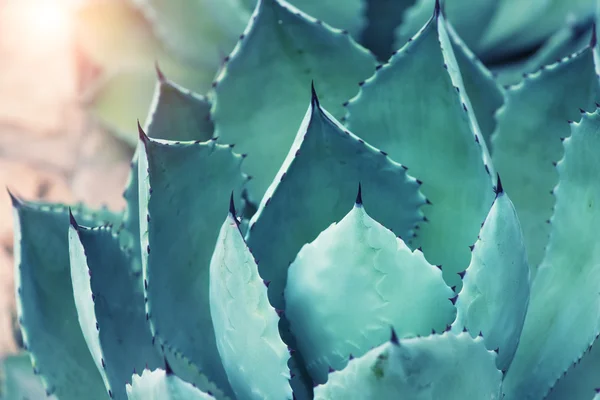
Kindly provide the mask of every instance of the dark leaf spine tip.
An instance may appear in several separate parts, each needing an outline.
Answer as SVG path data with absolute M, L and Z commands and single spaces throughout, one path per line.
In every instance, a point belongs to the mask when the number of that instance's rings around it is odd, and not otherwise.
M 174 373 L 165 356 L 164 360 L 165 368 L 165 372 L 167 376 L 171 375 L 175 374 Z
M 68 209 L 70 224 L 73 228 L 78 229 L 79 227 L 79 226 L 74 216 L 73 215 L 71 208 Z
M 441 271 L 442 271 L 442 265 L 436 265 L 437 268 Z
M 315 87 L 314 81 L 315 80 L 311 81 L 311 105 L 315 108 L 319 108 L 320 106 L 319 100 L 318 97 Z
M 449 299 L 453 305 L 455 305 L 458 298 L 458 295 L 455 295 L 455 296 Z
M 480 331 L 478 335 L 479 337 L 483 337 L 483 335 L 481 331 Z
M 7 192 L 10 198 L 12 205 L 14 208 L 18 208 L 22 206 L 22 201 L 15 196 L 10 190 L 7 186 L 6 188 Z
M 229 213 L 235 220 L 236 218 L 236 213 L 234 199 L 234 192 L 232 191 L 230 196 L 229 209 Z
M 470 250 L 473 251 L 475 247 L 475 245 L 469 245 Z
M 436 0 L 434 9 L 434 13 L 433 14 L 434 18 L 437 18 L 441 13 L 441 4 L 440 0 Z
M 465 333 L 467 333 L 467 328 L 465 327 L 464 326 L 462 332 Z
M 586 113 L 584 112 L 586 111 L 581 108 L 579 108 L 580 113 L 582 114 Z
M 466 269 L 465 271 L 459 272 L 457 273 L 461 279 L 463 279 L 466 273 Z
M 501 179 L 499 174 L 497 174 L 497 184 L 495 188 L 495 192 L 497 196 L 498 196 L 504 192 L 504 190 L 502 184 Z
M 360 206 L 363 204 L 362 193 L 362 189 L 360 181 L 358 185 L 358 190 L 356 198 L 355 203 L 356 206 Z
M 140 123 L 139 119 L 138 118 L 137 123 L 139 138 L 145 145 L 149 140 L 149 139 L 145 132 L 143 130 Z
M 497 355 L 499 352 L 499 348 L 497 348 L 493 350 Z
M 592 49 L 593 48 L 596 46 L 597 42 L 597 35 L 596 28 L 596 24 L 595 21 L 592 25 L 592 33 L 589 45 Z
M 155 69 L 159 82 L 163 83 L 166 82 L 166 78 L 163 72 L 161 70 L 158 61 L 155 61 Z
M 263 280 L 264 285 L 268 288 L 271 282 L 272 281 L 267 280 Z
M 377 65 L 375 69 L 376 69 L 376 71 L 380 70 L 383 66 L 383 64 L 378 64 L 380 65 Z
M 398 345 L 399 343 L 399 339 L 395 330 L 392 325 L 391 329 L 391 333 L 390 342 L 393 344 Z

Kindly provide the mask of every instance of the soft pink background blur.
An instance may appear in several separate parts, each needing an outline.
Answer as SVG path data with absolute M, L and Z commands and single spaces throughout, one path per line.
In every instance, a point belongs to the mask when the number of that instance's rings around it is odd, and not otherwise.
M 9 198 L 4 188 L 8 187 L 16 194 L 26 199 L 40 198 L 50 201 L 70 202 L 83 200 L 93 206 L 105 204 L 114 209 L 123 207 L 121 195 L 127 176 L 131 150 L 94 125 L 81 110 L 77 98 L 77 77 L 68 17 L 68 10 L 76 0 L 0 0 L 0 355 L 15 350 L 12 335 L 13 296 L 12 261 L 12 213 Z

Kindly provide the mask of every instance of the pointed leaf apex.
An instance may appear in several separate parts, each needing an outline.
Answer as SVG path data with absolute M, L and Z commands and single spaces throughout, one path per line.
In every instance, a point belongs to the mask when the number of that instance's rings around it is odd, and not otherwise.
M 316 91 L 314 83 L 314 79 L 312 82 L 311 80 L 311 103 L 314 108 L 319 108 L 320 106 L 319 100 Z
M 392 326 L 391 331 L 391 333 L 390 342 L 395 345 L 399 345 L 399 339 L 396 332 L 395 331 L 395 330 Z
M 69 206 L 69 215 L 70 225 L 77 230 L 78 230 L 79 226 L 74 216 L 73 216 L 71 208 Z
M 592 34 L 591 36 L 589 45 L 592 49 L 596 47 L 597 41 L 597 36 L 596 25 L 595 21 L 592 25 Z
M 160 68 L 158 61 L 155 61 L 155 68 L 158 80 L 162 83 L 166 82 L 166 78 L 164 74 Z
M 23 202 L 17 197 L 12 193 L 8 187 L 6 187 L 7 192 L 11 200 L 11 202 L 14 208 L 18 208 L 22 206 L 23 204 Z
M 165 366 L 165 372 L 167 376 L 171 375 L 175 374 L 174 373 L 165 356 L 164 360 Z
M 436 18 L 441 14 L 441 0 L 436 0 L 435 2 L 434 13 L 433 15 L 435 19 Z
M 229 213 L 235 220 L 236 218 L 236 214 L 234 198 L 234 192 L 232 191 L 231 193 L 229 207 Z
M 504 191 L 502 184 L 501 179 L 499 174 L 497 174 L 497 184 L 495 188 L 496 197 L 500 196 Z
M 362 192 L 361 183 L 359 182 L 358 186 L 358 190 L 355 202 L 355 206 L 359 206 L 358 207 L 362 206 L 363 202 L 362 197 Z
M 137 123 L 138 129 L 139 138 L 145 145 L 149 140 L 149 138 L 143 130 L 138 119 Z

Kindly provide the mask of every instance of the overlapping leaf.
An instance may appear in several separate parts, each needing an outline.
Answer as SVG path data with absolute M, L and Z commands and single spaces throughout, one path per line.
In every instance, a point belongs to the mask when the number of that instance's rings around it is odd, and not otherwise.
M 60 205 L 25 203 L 13 198 L 15 243 L 15 285 L 17 293 L 17 310 L 24 342 L 31 354 L 32 365 L 41 376 L 46 391 L 50 394 L 54 394 L 62 400 L 74 400 L 83 398 L 94 400 L 106 399 L 108 395 L 100 375 L 95 365 L 79 325 L 70 272 L 68 237 L 69 218 L 67 207 Z M 105 211 L 95 213 L 78 207 L 73 210 L 76 216 L 84 223 L 92 225 L 100 225 L 119 218 Z
M 600 187 L 597 183 L 600 175 L 600 160 L 596 152 L 600 145 L 600 111 L 593 114 L 584 114 L 581 122 L 572 124 L 571 136 L 563 141 L 566 156 L 558 163 L 559 182 L 555 190 L 556 202 L 554 214 L 551 221 L 553 229 L 549 244 L 531 289 L 531 299 L 518 349 L 505 379 L 503 387 L 507 400 L 537 398 L 546 394 L 554 383 L 584 352 L 594 341 L 600 332 L 600 296 L 597 289 L 600 278 L 600 254 L 597 244 L 597 231 L 600 224 Z
M 351 361 L 344 370 L 332 373 L 327 384 L 315 387 L 315 400 L 342 399 L 379 399 L 398 398 L 415 400 L 444 399 L 449 400 L 480 399 L 501 400 L 501 384 L 502 374 L 495 368 L 494 353 L 487 351 L 481 338 L 472 339 L 467 333 L 457 335 L 446 333 L 420 338 L 405 339 L 398 341 L 393 337 L 391 341 L 370 351 L 362 357 Z
M 486 146 L 482 138 L 464 86 L 443 17 L 437 12 L 421 31 L 369 80 L 363 85 L 359 94 L 348 105 L 347 125 L 352 131 L 370 143 L 387 151 L 392 159 L 406 165 L 412 175 L 424 182 L 421 190 L 434 205 L 423 208 L 429 222 L 422 224 L 413 246 L 421 246 L 426 257 L 432 264 L 443 264 L 444 277 L 449 285 L 461 284 L 457 274 L 468 266 L 470 254 L 468 247 L 475 241 L 481 223 L 484 219 L 494 198 L 492 172 Z
M 411 251 L 401 239 L 367 215 L 359 199 L 356 205 L 341 221 L 322 232 L 315 241 L 303 247 L 289 269 L 287 285 L 285 289 L 286 315 L 313 380 L 318 383 L 325 383 L 330 366 L 337 371 L 344 368 L 350 355 L 360 357 L 373 347 L 382 344 L 389 336 L 390 326 L 394 327 L 399 337 L 429 334 L 432 330 L 443 331 L 454 319 L 456 311 L 450 299 L 454 295 L 452 290 L 446 285 L 438 268 L 427 263 L 420 250 Z
M 278 324 L 279 318 L 267 299 L 267 289 L 258 272 L 258 266 L 242 237 L 235 214 L 232 197 L 230 211 L 221 229 L 210 267 L 210 305 L 213 324 L 220 356 L 237 399 L 242 400 L 271 398 L 292 399 L 292 392 L 289 381 L 290 375 L 287 363 L 290 356 L 287 348 L 279 336 Z
M 249 26 L 219 76 L 214 91 L 213 119 L 215 123 L 215 135 L 227 143 L 234 143 L 239 151 L 248 155 L 244 170 L 254 178 L 248 187 L 254 200 L 260 200 L 279 169 L 293 141 L 304 112 L 311 80 L 316 81 L 323 94 L 322 101 L 338 118 L 343 112 L 342 103 L 356 92 L 356 84 L 372 74 L 375 64 L 373 56 L 354 42 L 349 35 L 331 28 L 277 0 L 265 0 L 260 2 Z
M 91 229 L 78 226 L 76 220 L 72 219 L 69 234 L 70 267 L 74 298 L 79 322 L 86 342 L 111 398 L 126 399 L 125 384 L 130 381 L 132 371 L 146 368 L 156 368 L 162 365 L 162 359 L 154 346 L 148 323 L 145 318 L 142 272 L 138 264 L 132 263 L 133 256 L 129 250 L 124 250 L 120 247 L 119 238 L 106 227 Z
M 463 288 L 456 303 L 457 317 L 452 327 L 452 332 L 461 332 L 465 327 L 473 336 L 482 333 L 486 347 L 490 350 L 497 350 L 499 354 L 496 360 L 497 368 L 503 371 L 507 370 L 516 351 L 528 306 L 530 289 L 529 272 L 521 229 L 514 206 L 506 194 L 499 190 L 495 201 L 485 221 L 473 250 L 471 261 L 463 279 Z
M 209 303 L 209 265 L 218 235 L 223 207 L 233 190 L 239 196 L 246 178 L 240 172 L 241 157 L 233 154 L 229 146 L 219 145 L 212 141 L 202 143 L 192 142 L 171 142 L 148 138 L 142 131 L 140 144 L 139 169 L 139 189 L 141 246 L 148 314 L 154 334 L 160 339 L 161 343 L 172 346 L 188 357 L 204 374 L 228 395 L 231 391 L 217 350 Z
M 595 70 L 593 49 L 589 47 L 566 60 L 549 66 L 525 79 L 522 83 L 507 90 L 505 106 L 499 111 L 497 128 L 492 137 L 492 151 L 494 164 L 502 177 L 504 185 L 516 207 L 523 229 L 529 262 L 534 277 L 538 266 L 542 259 L 550 231 L 550 226 L 546 221 L 551 217 L 554 198 L 551 192 L 558 181 L 558 177 L 554 164 L 562 157 L 563 151 L 560 139 L 569 135 L 568 120 L 580 120 L 580 108 L 589 110 L 600 97 L 600 86 Z

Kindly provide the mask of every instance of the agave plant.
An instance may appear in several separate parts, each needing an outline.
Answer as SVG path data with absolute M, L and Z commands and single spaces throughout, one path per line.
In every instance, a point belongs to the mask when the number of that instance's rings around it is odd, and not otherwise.
M 582 50 L 544 67 L 509 88 L 501 87 L 455 32 L 436 3 L 429 21 L 383 65 L 344 31 L 332 28 L 281 0 L 261 0 L 251 21 L 214 81 L 209 97 L 197 95 L 172 82 L 159 70 L 154 102 L 144 127 L 139 127 L 138 146 L 125 194 L 127 209 L 122 213 L 24 201 L 14 196 L 16 292 L 24 344 L 48 394 L 61 399 L 347 399 L 592 399 L 600 382 L 600 296 L 600 261 L 595 232 L 598 225 L 600 120 L 595 31 Z M 20 399 L 19 385 L 7 381 L 6 397 Z M 14 362 L 6 366 L 8 376 L 22 376 Z
M 87 61 L 80 65 L 80 74 L 86 77 L 91 63 L 93 72 L 101 71 L 96 78 L 84 85 L 83 98 L 92 114 L 112 132 L 134 146 L 137 139 L 135 120 L 145 113 L 149 106 L 155 78 L 152 65 L 156 59 L 169 77 L 184 86 L 199 93 L 207 93 L 215 74 L 234 47 L 258 0 L 88 0 L 82 2 L 75 17 L 75 38 L 79 56 Z M 531 0 L 524 5 L 514 0 L 450 0 L 446 7 L 446 14 L 465 43 L 485 62 L 492 65 L 499 81 L 504 84 L 518 83 L 524 73 L 530 73 L 542 66 L 582 49 L 587 45 L 596 6 L 596 0 L 553 1 Z M 435 0 L 289 0 L 293 5 L 322 21 L 345 31 L 384 62 L 425 24 L 431 15 Z

